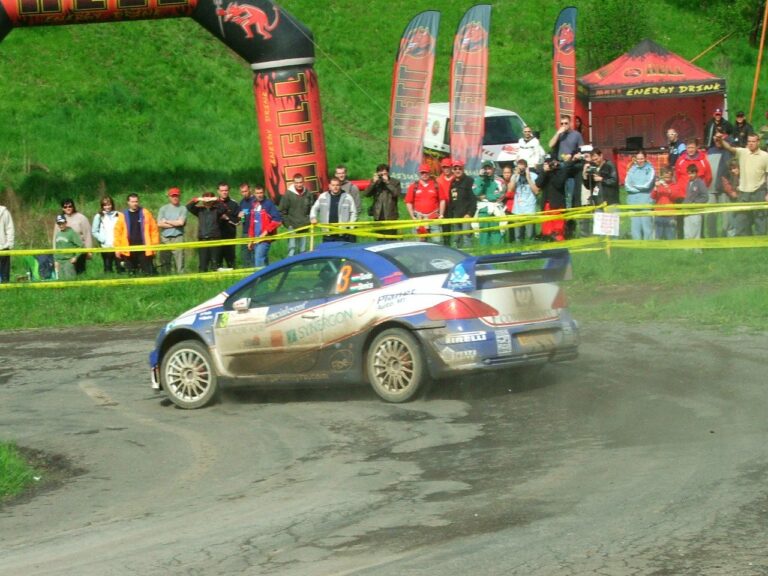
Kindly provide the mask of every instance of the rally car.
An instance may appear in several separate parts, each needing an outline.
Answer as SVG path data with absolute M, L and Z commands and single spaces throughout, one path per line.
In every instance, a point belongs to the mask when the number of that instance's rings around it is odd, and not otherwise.
M 578 326 L 569 313 L 560 281 L 571 277 L 571 259 L 566 249 L 475 256 L 441 245 L 422 242 L 381 242 L 372 244 L 328 243 L 311 252 L 290 257 L 260 270 L 163 326 L 150 357 L 153 389 L 162 390 L 179 407 L 190 409 L 206 406 L 215 398 L 221 382 L 245 381 L 280 385 L 367 381 L 383 400 L 402 403 L 416 396 L 428 380 L 472 372 L 535 365 L 576 358 L 578 347 Z

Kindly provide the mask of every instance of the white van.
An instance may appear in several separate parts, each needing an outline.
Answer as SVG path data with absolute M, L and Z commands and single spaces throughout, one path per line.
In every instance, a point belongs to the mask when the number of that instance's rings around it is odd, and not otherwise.
M 495 162 L 513 162 L 517 159 L 518 149 L 518 141 L 522 136 L 522 132 L 525 122 L 515 111 L 486 106 L 485 111 L 485 128 L 483 142 L 483 160 L 491 160 Z M 441 157 L 450 156 L 449 103 L 430 103 L 428 110 L 428 116 L 424 139 L 425 153 Z

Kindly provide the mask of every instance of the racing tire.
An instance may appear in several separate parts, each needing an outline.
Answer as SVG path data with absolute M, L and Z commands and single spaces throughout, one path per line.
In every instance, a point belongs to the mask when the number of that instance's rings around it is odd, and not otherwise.
M 366 368 L 369 381 L 375 392 L 386 401 L 394 403 L 401 403 L 413 399 L 423 388 L 427 379 L 426 365 L 419 342 L 411 333 L 404 329 L 398 328 L 390 328 L 377 335 L 371 343 L 366 359 Z
M 171 347 L 165 355 L 161 365 L 161 380 L 163 388 L 171 401 L 180 408 L 187 409 L 194 409 L 201 408 L 211 403 L 216 399 L 218 392 L 218 381 L 209 352 L 203 344 L 195 340 L 187 340 L 178 343 Z

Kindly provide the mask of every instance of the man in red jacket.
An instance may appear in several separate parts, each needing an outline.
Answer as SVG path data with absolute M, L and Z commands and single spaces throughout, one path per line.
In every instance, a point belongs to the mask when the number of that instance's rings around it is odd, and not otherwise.
M 686 152 L 677 159 L 675 166 L 675 170 L 676 182 L 685 185 L 689 180 L 687 170 L 688 166 L 693 165 L 697 166 L 698 177 L 704 180 L 707 187 L 711 186 L 712 178 L 712 170 L 705 151 L 698 148 L 698 140 L 695 138 L 690 138 L 686 140 Z
M 254 200 L 250 215 L 249 236 L 260 241 L 250 242 L 247 247 L 254 250 L 254 265 L 259 268 L 269 264 L 268 253 L 271 246 L 271 241 L 266 240 L 266 237 L 273 235 L 282 223 L 282 214 L 272 200 L 266 198 L 265 189 L 261 186 L 255 186 L 254 191 Z
M 447 196 L 441 193 L 436 181 L 431 177 L 429 165 L 421 164 L 419 171 L 419 180 L 411 184 L 408 189 L 405 198 L 406 207 L 412 219 L 417 220 L 435 220 L 443 218 L 446 205 Z M 434 235 L 430 240 L 439 243 L 440 226 L 436 223 L 428 223 L 429 232 Z M 420 226 L 417 233 L 425 233 L 424 226 Z

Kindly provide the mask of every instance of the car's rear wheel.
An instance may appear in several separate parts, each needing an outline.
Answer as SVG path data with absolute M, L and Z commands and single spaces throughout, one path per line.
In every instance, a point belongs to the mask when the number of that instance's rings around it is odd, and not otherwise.
M 423 387 L 427 378 L 426 367 L 420 345 L 416 338 L 406 330 L 399 328 L 391 328 L 383 331 L 375 337 L 369 348 L 366 363 L 367 372 L 370 383 L 377 394 L 386 401 L 397 403 L 407 401 L 413 398 Z
M 164 356 L 161 367 L 161 376 L 162 384 L 171 401 L 178 406 L 185 409 L 194 409 L 204 407 L 214 400 L 218 391 L 218 380 L 207 348 L 200 342 L 193 340 L 187 340 L 175 344 Z

